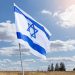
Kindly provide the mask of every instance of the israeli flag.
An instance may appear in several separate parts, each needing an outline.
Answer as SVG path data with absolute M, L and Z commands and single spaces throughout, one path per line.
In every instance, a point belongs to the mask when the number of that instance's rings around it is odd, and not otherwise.
M 15 4 L 14 3 L 14 8 L 15 18 L 16 28 L 16 32 L 19 43 L 24 45 L 25 46 L 30 49 L 30 52 L 37 56 L 42 58 L 45 59 L 46 59 L 46 51 L 49 50 L 49 46 L 51 34 L 45 27 L 32 18 L 32 17 L 22 10 Z

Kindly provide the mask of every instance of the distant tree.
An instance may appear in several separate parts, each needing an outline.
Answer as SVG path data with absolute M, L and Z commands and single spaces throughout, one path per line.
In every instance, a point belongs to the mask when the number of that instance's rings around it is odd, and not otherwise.
M 75 71 L 75 68 L 72 70 Z
M 51 71 L 51 68 L 49 64 L 48 66 L 48 70 L 46 71 Z
M 57 62 L 55 66 L 55 71 L 59 71 L 59 66 Z
M 66 71 L 65 65 L 62 61 L 60 64 L 60 66 L 59 70 L 62 71 Z
M 54 71 L 54 67 L 52 62 L 51 67 L 51 71 Z

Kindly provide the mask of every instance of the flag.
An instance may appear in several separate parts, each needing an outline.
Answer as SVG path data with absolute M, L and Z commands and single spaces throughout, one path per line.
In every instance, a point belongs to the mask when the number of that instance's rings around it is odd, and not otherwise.
M 30 49 L 30 52 L 37 56 L 42 58 L 45 59 L 46 59 L 46 51 L 49 50 L 49 46 L 51 34 L 45 27 L 34 19 L 28 14 L 21 9 L 15 4 L 14 5 L 14 11 L 15 17 L 16 31 L 17 36 L 19 43 L 24 45 L 25 46 Z

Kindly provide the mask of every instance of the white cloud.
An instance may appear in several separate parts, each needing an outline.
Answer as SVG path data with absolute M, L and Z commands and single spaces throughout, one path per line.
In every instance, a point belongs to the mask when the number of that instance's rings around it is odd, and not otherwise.
M 66 10 L 58 14 L 58 17 L 60 22 L 59 23 L 61 26 L 66 28 L 75 27 L 75 5 L 72 5 L 70 6 L 66 9 L 64 9 Z
M 42 12 L 40 13 L 46 14 L 50 16 L 53 16 L 55 19 L 55 16 L 58 20 L 59 21 L 55 24 L 61 25 L 59 26 L 66 28 L 71 28 L 75 27 L 75 4 L 72 5 L 67 8 L 63 10 L 65 11 L 59 10 L 57 10 L 57 11 L 53 13 L 50 11 L 46 10 L 42 10 Z
M 42 10 L 41 12 L 42 14 L 46 14 L 50 16 L 57 17 L 59 16 L 60 10 L 57 11 L 53 13 L 51 11 L 47 10 Z
M 56 40 L 54 41 L 50 41 L 50 50 L 53 51 L 70 51 L 75 50 L 75 40 L 68 40 L 66 41 Z
M 19 55 L 20 53 L 18 47 L 19 46 L 14 46 L 10 47 L 2 48 L 0 50 L 0 55 L 12 57 L 14 55 Z M 25 55 L 30 56 L 31 55 L 29 51 L 29 49 L 23 48 L 21 48 L 22 55 Z
M 49 61 L 70 61 L 75 62 L 75 56 L 69 57 L 62 57 L 58 56 L 60 57 L 51 57 L 46 59 Z
M 0 23 L 0 40 L 11 40 L 9 41 L 14 40 L 16 39 L 16 35 L 15 31 L 16 33 L 15 24 L 13 23 L 10 22 L 12 21 L 8 21 Z
M 20 70 L 21 72 L 21 61 L 20 60 L 16 60 L 15 62 L 15 60 L 7 59 L 4 59 L 0 60 L 0 72 L 1 70 L 4 71 L 16 71 Z M 29 71 L 27 70 L 32 70 L 32 67 L 30 67 L 30 64 L 36 63 L 31 59 L 25 59 L 27 60 L 23 60 L 22 64 L 23 62 L 23 69 Z
M 3 49 L 1 50 L 0 51 L 0 55 L 9 56 L 10 56 L 15 52 L 11 49 Z
M 17 66 L 18 68 L 19 70 L 20 68 L 18 67 L 19 66 L 20 63 L 19 62 L 18 66 L 17 65 L 17 62 L 13 61 L 9 59 L 2 59 L 4 60 L 0 60 L 0 70 L 4 71 L 3 70 L 7 71 L 8 69 L 8 71 L 11 70 L 9 71 L 13 70 L 17 70 L 17 68 Z M 16 67 L 15 64 L 15 62 L 16 63 Z
M 60 11 L 55 12 L 53 13 L 53 17 L 57 17 L 59 15 Z
M 21 61 L 20 60 L 2 59 L 2 60 L 0 60 L 0 70 L 3 70 L 3 71 L 5 70 L 6 71 L 8 70 L 8 71 L 10 70 L 10 71 L 14 71 L 14 70 L 17 71 L 17 70 L 21 70 Z M 38 69 L 38 70 L 47 70 L 47 68 L 48 66 L 47 66 L 48 64 L 45 64 L 46 62 L 44 62 L 44 64 L 43 64 L 43 61 L 41 65 L 39 64 L 39 66 L 36 67 L 36 65 L 37 64 L 36 61 L 34 59 L 25 59 L 23 60 L 23 68 L 24 68 L 24 70 L 30 71 L 29 70 L 37 70 Z M 67 62 L 67 63 L 65 63 L 67 67 L 68 70 L 72 70 L 74 66 L 73 66 L 73 64 L 71 64 L 71 62 L 75 62 L 75 56 L 72 56 L 72 57 L 50 57 L 50 58 L 47 58 L 47 60 L 45 60 L 50 62 L 50 61 L 53 62 L 53 61 L 55 62 L 55 61 L 61 62 L 62 61 L 62 62 Z M 68 66 L 70 66 L 71 68 L 68 69 Z M 71 65 L 69 65 L 70 63 Z M 39 60 L 40 61 L 40 60 Z M 33 64 L 34 64 L 34 65 Z M 45 65 L 44 64 L 45 64 Z M 33 66 L 32 66 L 33 65 Z
M 52 14 L 52 12 L 46 10 L 42 10 L 41 13 L 43 14 L 47 14 L 51 16 Z

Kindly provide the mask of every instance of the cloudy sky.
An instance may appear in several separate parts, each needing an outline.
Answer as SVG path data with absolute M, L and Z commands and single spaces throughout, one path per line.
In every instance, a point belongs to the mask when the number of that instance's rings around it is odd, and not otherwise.
M 15 21 L 13 7 L 13 3 L 15 3 L 23 10 L 29 14 L 36 20 L 45 26 L 52 34 L 50 44 L 50 49 L 47 53 L 47 60 L 42 60 L 39 58 L 31 54 L 27 48 L 23 47 L 21 48 L 22 52 L 22 57 L 24 70 L 46 70 L 48 66 L 50 63 L 54 63 L 54 66 L 58 61 L 58 63 L 63 62 L 65 63 L 67 71 L 68 70 L 72 70 L 75 66 L 75 0 L 43 0 L 0 0 L 0 70 L 21 70 L 20 61 L 19 51 L 18 48 L 18 44 L 15 32 L 16 32 L 15 27 Z

